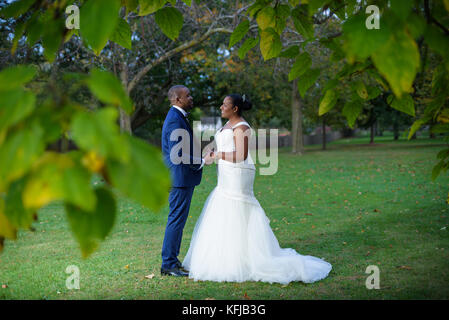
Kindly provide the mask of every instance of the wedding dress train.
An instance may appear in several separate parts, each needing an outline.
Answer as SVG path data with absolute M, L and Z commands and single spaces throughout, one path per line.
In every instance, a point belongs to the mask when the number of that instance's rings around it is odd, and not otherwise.
M 217 185 L 209 195 L 194 229 L 189 249 L 183 262 L 183 266 L 189 271 L 189 277 L 195 280 L 227 281 L 232 282 L 255 281 L 272 282 L 286 284 L 292 281 L 301 281 L 307 283 L 315 282 L 327 277 L 332 268 L 331 264 L 321 259 L 312 256 L 302 255 L 290 248 L 281 248 L 269 224 L 269 220 L 253 193 L 253 184 L 255 176 L 255 168 L 249 153 L 247 159 L 239 163 L 234 163 L 223 160 L 218 160 L 217 171 Z M 215 138 L 217 145 L 217 151 L 228 152 L 235 150 L 232 129 L 225 129 L 217 132 Z M 238 123 L 233 128 L 242 124 Z

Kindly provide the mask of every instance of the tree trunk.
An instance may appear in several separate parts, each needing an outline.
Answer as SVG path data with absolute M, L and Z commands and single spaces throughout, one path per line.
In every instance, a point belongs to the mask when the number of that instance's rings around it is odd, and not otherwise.
M 394 140 L 398 140 L 399 136 L 399 126 L 397 120 L 395 120 L 393 124 Z
M 375 123 L 374 121 L 371 125 L 370 130 L 370 144 L 373 144 L 374 142 L 374 129 Z
M 120 109 L 120 128 L 122 133 L 127 132 L 131 135 L 132 135 L 131 124 L 131 116 L 126 113 L 121 107 Z M 128 71 L 126 63 L 122 60 L 120 64 L 120 78 L 126 93 L 128 82 Z
M 322 149 L 325 150 L 326 150 L 326 130 L 325 119 L 326 118 L 322 117 Z
M 60 151 L 61 153 L 65 153 L 69 151 L 69 141 L 64 132 L 60 140 Z
M 383 130 L 382 130 L 379 122 L 377 120 L 376 122 L 377 126 L 376 127 L 377 135 L 379 136 L 383 136 Z
M 292 153 L 301 155 L 304 154 L 303 134 L 302 129 L 302 108 L 301 101 L 298 90 L 297 85 L 297 79 L 292 82 L 292 100 L 291 104 L 292 110 Z

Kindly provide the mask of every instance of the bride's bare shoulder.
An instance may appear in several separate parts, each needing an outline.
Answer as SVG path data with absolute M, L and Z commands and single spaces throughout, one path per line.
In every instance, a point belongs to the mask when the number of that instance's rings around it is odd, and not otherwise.
M 234 127 L 234 130 L 240 129 L 239 130 L 245 131 L 249 129 L 250 129 L 250 127 L 248 123 L 245 119 L 241 118 L 241 122 L 240 120 L 237 124 L 238 125 Z

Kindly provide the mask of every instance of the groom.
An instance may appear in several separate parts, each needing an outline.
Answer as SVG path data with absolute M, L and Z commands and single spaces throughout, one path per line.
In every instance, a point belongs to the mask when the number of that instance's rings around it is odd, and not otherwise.
M 177 85 L 170 88 L 168 92 L 168 98 L 172 106 L 169 110 L 163 125 L 162 132 L 162 151 L 165 163 L 170 170 L 172 181 L 172 187 L 169 194 L 169 211 L 167 224 L 162 249 L 162 258 L 161 275 L 182 276 L 186 276 L 189 274 L 182 269 L 182 265 L 178 258 L 183 230 L 186 221 L 188 216 L 190 205 L 195 186 L 200 184 L 203 164 L 211 164 L 214 160 L 208 155 L 203 160 L 200 156 L 193 153 L 194 147 L 193 132 L 187 118 L 188 112 L 193 106 L 193 99 L 188 88 L 182 85 Z

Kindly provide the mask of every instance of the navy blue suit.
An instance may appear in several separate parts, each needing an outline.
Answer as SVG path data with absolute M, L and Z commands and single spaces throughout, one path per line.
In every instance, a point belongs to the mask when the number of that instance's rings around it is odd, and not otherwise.
M 195 155 L 193 145 L 193 132 L 188 121 L 180 111 L 173 107 L 170 107 L 162 128 L 162 151 L 165 163 L 169 169 L 172 181 L 172 186 L 169 196 L 169 211 L 167 224 L 162 249 L 162 269 L 171 269 L 175 267 L 178 260 L 183 229 L 188 216 L 191 201 L 194 189 L 194 187 L 200 183 L 202 175 L 201 159 L 200 154 Z

